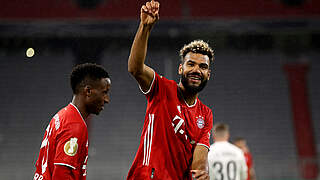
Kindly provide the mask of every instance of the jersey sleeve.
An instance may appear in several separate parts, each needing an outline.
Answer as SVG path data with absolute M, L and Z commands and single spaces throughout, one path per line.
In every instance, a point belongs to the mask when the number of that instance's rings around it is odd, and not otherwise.
M 54 159 L 54 165 L 62 165 L 70 167 L 74 169 L 78 169 L 81 165 L 80 161 L 82 152 L 85 147 L 86 140 L 83 134 L 84 134 L 85 130 L 81 124 L 79 123 L 69 123 L 71 124 L 66 124 L 66 127 L 65 127 L 61 130 L 57 136 L 57 140 L 56 151 Z
M 143 91 L 139 85 L 139 87 L 142 92 L 146 97 L 148 101 L 149 102 L 150 102 L 157 97 L 159 97 L 164 96 L 165 92 L 165 85 L 166 81 L 170 81 L 165 78 L 161 76 L 157 73 L 154 71 L 153 79 L 149 89 L 147 91 Z
M 61 179 L 74 180 L 75 177 L 72 175 L 72 171 L 69 167 L 56 165 L 55 164 L 52 176 L 52 179 Z
M 207 147 L 209 151 L 210 143 L 210 133 L 213 126 L 213 115 L 211 110 L 209 110 L 208 114 L 207 114 L 205 122 L 205 126 L 202 131 L 201 136 L 198 142 L 197 141 L 197 145 L 201 145 Z

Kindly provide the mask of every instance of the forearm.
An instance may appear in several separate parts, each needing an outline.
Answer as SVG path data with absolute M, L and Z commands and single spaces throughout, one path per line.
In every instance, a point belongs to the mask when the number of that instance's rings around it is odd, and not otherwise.
M 133 45 L 132 45 L 130 54 L 128 62 L 128 70 L 131 74 L 135 75 L 136 74 L 142 73 L 146 56 L 148 41 L 149 36 L 152 28 L 152 26 L 148 25 L 143 25 L 141 22 L 138 29 L 138 30 L 134 39 Z
M 203 147 L 205 146 L 200 146 L 198 145 L 195 149 L 194 155 L 191 167 L 192 170 L 198 170 L 207 171 L 208 169 L 208 159 L 207 161 L 208 152 L 207 148 Z
M 198 144 L 195 148 L 193 155 L 193 159 L 191 167 L 192 176 L 194 179 L 205 180 L 209 180 L 208 167 L 208 163 L 207 159 L 208 155 L 208 150 L 206 147 L 199 145 Z
M 208 167 L 207 169 L 208 165 L 207 167 L 207 160 L 201 159 L 197 159 L 199 160 L 193 160 L 192 165 L 191 169 L 192 168 L 194 170 L 198 170 L 207 171 Z

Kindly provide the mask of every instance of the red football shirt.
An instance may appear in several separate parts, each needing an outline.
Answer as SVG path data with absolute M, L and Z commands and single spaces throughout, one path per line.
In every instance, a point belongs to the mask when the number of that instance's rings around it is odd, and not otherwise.
M 160 179 L 173 180 L 191 180 L 192 178 L 190 171 L 195 145 L 203 145 L 209 149 L 209 145 L 210 131 L 213 125 L 213 116 L 211 110 L 197 99 L 194 105 L 188 106 L 181 96 L 177 85 L 175 81 L 169 80 L 154 73 L 154 77 L 149 91 L 145 93 L 148 102 L 144 124 L 139 147 L 136 156 L 128 174 L 127 180 L 145 180 L 152 179 L 156 180 Z
M 63 165 L 72 168 L 73 176 L 75 180 L 86 180 L 86 169 L 88 154 L 88 133 L 86 124 L 76 106 L 70 103 L 69 105 L 62 109 L 54 116 L 49 124 L 46 129 L 43 140 L 41 144 L 39 155 L 38 159 L 36 163 L 36 171 L 34 176 L 34 180 L 51 180 L 54 168 L 54 165 Z

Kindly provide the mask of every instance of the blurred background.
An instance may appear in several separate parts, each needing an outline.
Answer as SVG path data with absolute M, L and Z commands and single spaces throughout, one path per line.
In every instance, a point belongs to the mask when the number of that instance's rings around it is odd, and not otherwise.
M 231 131 L 231 139 L 240 136 L 246 139 L 253 157 L 258 180 L 282 180 L 319 179 L 318 171 L 320 144 L 320 0 L 159 0 L 161 4 L 159 21 L 152 31 L 146 63 L 169 79 L 178 80 L 177 69 L 179 62 L 178 52 L 182 46 L 195 39 L 202 39 L 214 47 L 216 60 L 213 69 L 214 76 L 200 96 L 201 100 L 215 111 L 214 121 L 228 123 Z M 125 179 L 138 147 L 145 113 L 146 101 L 135 81 L 127 71 L 127 60 L 132 42 L 139 22 L 140 7 L 146 0 L 0 0 L 0 147 L 0 180 L 32 179 L 41 142 L 47 125 L 55 113 L 71 101 L 72 93 L 69 83 L 69 75 L 74 65 L 85 62 L 94 62 L 104 65 L 112 79 L 111 102 L 99 116 L 94 116 L 89 126 L 90 143 L 87 180 L 111 180 Z

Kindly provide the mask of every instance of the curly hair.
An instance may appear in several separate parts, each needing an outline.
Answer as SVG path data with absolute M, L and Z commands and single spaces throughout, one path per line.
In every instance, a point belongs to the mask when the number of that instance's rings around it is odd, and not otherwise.
M 195 40 L 185 45 L 184 46 L 180 51 L 180 55 L 182 63 L 183 62 L 186 55 L 186 54 L 190 52 L 204 54 L 202 55 L 207 55 L 209 58 L 210 62 L 213 62 L 214 60 L 214 52 L 211 47 L 210 47 L 208 43 L 207 43 L 202 40 Z
M 95 81 L 99 80 L 103 78 L 110 78 L 109 75 L 103 66 L 92 63 L 86 63 L 75 66 L 74 69 L 73 67 L 70 77 L 70 82 L 72 90 L 74 94 L 78 94 L 81 87 L 83 87 L 88 84 L 92 84 Z

